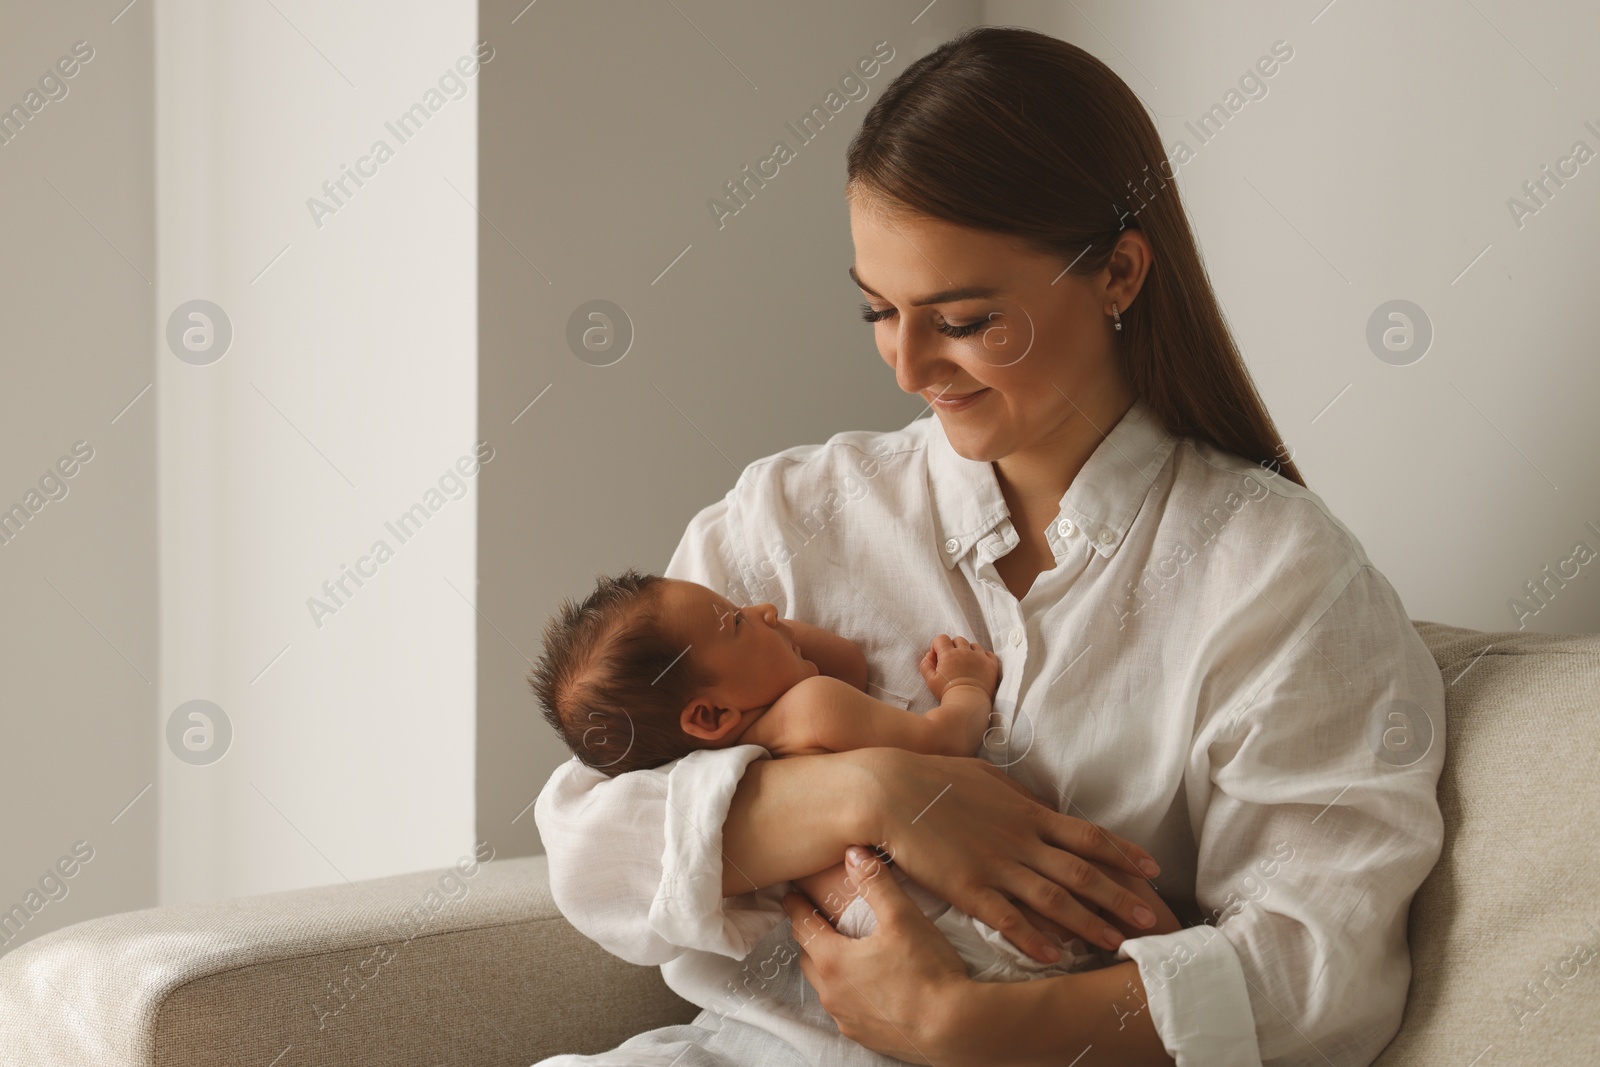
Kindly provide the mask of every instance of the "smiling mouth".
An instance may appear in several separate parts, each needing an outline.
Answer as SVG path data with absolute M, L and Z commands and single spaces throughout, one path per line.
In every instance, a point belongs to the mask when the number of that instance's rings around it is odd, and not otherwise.
M 985 390 L 981 389 L 959 394 L 956 394 L 947 392 L 926 397 L 926 399 L 933 400 L 940 400 L 948 402 L 958 401 L 975 395 Z

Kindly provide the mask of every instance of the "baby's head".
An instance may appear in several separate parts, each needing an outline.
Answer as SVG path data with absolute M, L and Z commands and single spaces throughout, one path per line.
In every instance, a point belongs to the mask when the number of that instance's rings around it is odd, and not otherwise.
M 546 718 L 580 760 L 610 776 L 661 765 L 697 749 L 732 745 L 762 709 L 803 678 L 818 672 L 804 659 L 790 631 L 769 604 L 742 610 L 708 587 L 630 569 L 615 577 L 600 576 L 596 589 L 579 604 L 567 599 L 545 626 L 542 657 L 527 676 Z

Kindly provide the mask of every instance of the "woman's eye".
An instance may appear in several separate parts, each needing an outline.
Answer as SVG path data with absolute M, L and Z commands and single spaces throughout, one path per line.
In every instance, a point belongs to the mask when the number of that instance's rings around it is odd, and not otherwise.
M 939 331 L 952 338 L 961 338 L 970 336 L 986 325 L 987 319 L 981 319 L 972 323 L 958 326 L 947 323 L 938 326 Z M 864 303 L 860 306 L 863 319 L 871 324 L 884 320 L 894 315 L 894 308 L 877 310 Z

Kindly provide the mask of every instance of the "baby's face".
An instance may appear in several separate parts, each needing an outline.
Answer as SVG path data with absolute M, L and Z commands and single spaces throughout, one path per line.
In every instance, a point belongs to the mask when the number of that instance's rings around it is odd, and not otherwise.
M 780 618 L 771 603 L 740 607 L 708 588 L 693 582 L 670 580 L 664 599 L 667 614 L 692 649 L 692 654 L 720 680 L 708 696 L 720 705 L 746 710 L 767 706 L 798 682 L 819 672 L 815 664 L 805 659 L 788 624 Z

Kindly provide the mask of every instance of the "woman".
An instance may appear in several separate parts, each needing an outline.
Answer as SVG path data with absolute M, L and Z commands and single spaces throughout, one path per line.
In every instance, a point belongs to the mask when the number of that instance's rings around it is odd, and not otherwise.
M 1299 475 L 1251 383 L 1210 289 L 1155 129 L 1129 88 L 1087 52 L 1030 30 L 975 28 L 911 64 L 874 105 L 849 150 L 847 192 L 864 312 L 900 388 L 927 398 L 935 413 L 892 432 L 847 432 L 752 462 L 726 497 L 695 516 L 665 572 L 847 636 L 867 652 L 874 694 L 926 710 L 916 657 L 934 632 L 965 634 L 1002 657 L 996 728 L 982 759 L 923 756 L 884 748 L 772 761 L 755 745 L 697 752 L 664 768 L 608 778 L 574 759 L 555 773 L 535 805 L 557 902 L 576 926 L 624 959 L 662 966 L 669 985 L 705 1009 L 692 1024 L 648 1032 L 599 1057 L 556 1057 L 547 1064 L 993 1063 L 1368 1064 L 1398 1029 L 1408 984 L 1407 908 L 1443 843 L 1435 787 L 1444 753 L 1443 681 L 1393 589 Z M 856 941 L 831 930 L 785 882 L 833 865 L 851 844 L 877 844 L 912 879 L 1045 960 L 1044 922 L 1116 951 L 1116 965 L 1019 984 L 970 982 L 949 944 L 889 877 L 870 881 L 877 930 Z M 1153 854 L 1162 864 L 1154 888 L 1195 925 L 1142 935 L 1121 872 Z

